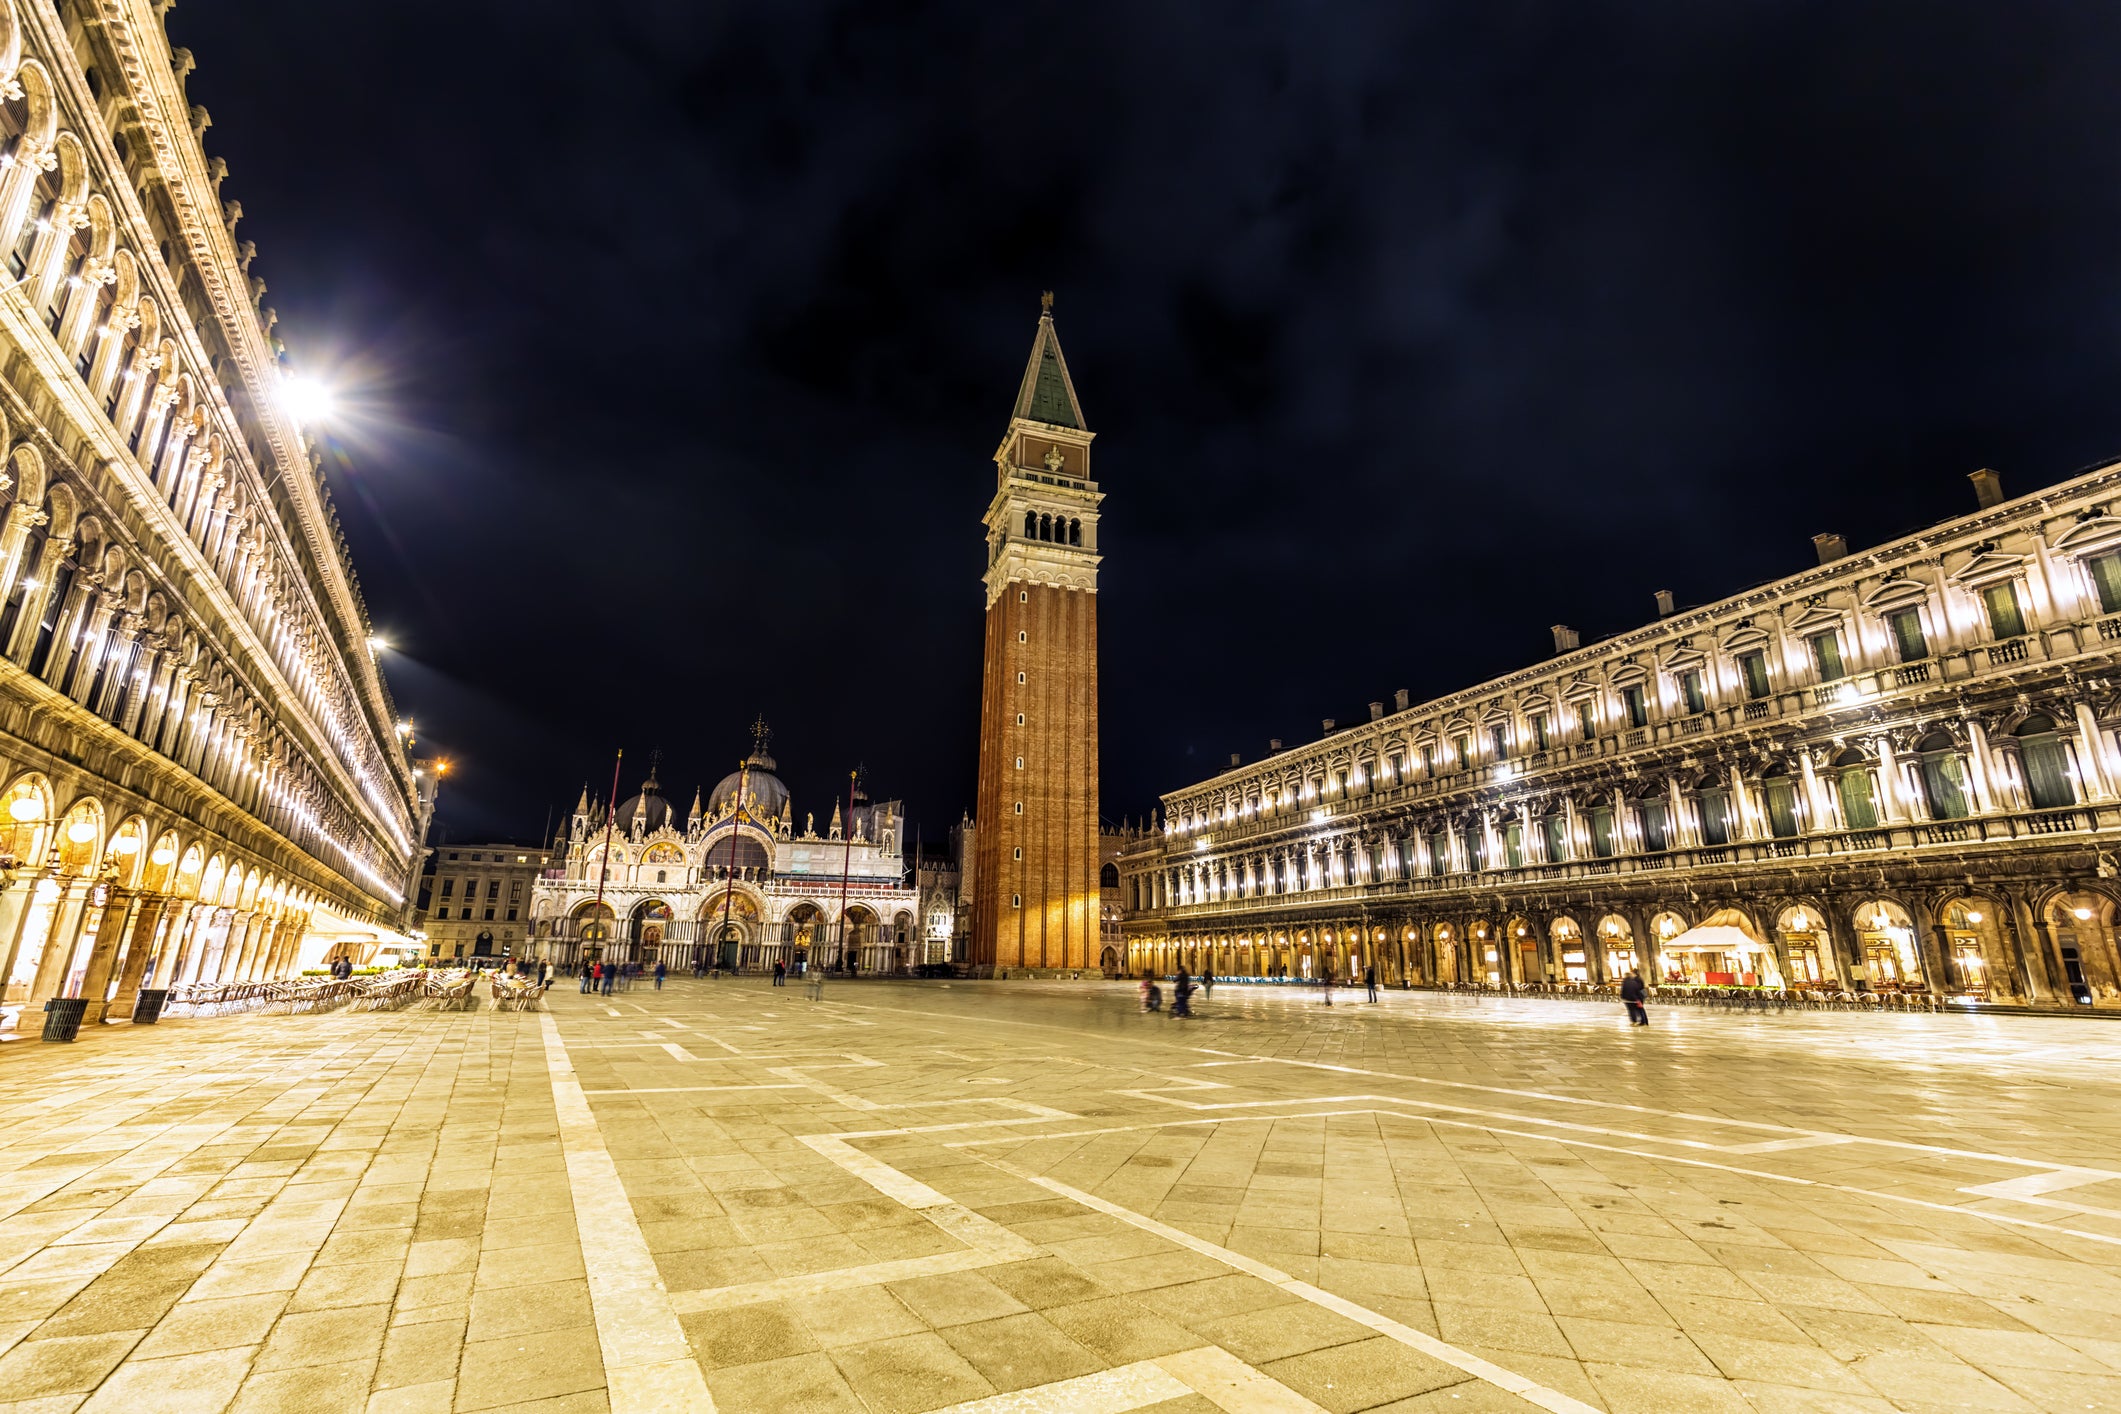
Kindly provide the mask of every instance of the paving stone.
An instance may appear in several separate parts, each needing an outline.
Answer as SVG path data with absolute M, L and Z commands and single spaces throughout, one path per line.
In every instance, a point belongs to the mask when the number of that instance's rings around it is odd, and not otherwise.
M 2121 1262 L 2100 1219 L 1963 1192 L 2058 1165 L 2106 1167 L 2121 1150 L 2121 1057 L 2110 1027 L 2055 1018 L 1740 1018 L 1667 1012 L 1614 1069 L 1612 1020 L 1600 1008 L 1413 996 L 1327 1013 L 1275 988 L 1227 989 L 1189 1030 L 1139 1015 L 1125 989 L 1083 986 L 851 984 L 800 1008 L 759 983 L 676 981 L 612 1000 L 554 994 L 551 1014 L 405 1012 L 177 1019 L 151 1032 L 112 1028 L 71 1048 L 9 1050 L 0 1085 L 0 1395 L 46 1409 L 528 1409 L 563 1414 L 606 1408 L 606 1342 L 662 1326 L 723 1408 L 932 1408 L 1207 1348 L 1327 1409 L 1520 1409 L 1523 1403 L 1319 1303 L 1341 1297 L 1596 1407 L 1619 1409 L 2072 1409 L 2121 1403 Z M 547 1027 L 564 1043 L 591 1129 L 566 1124 Z M 583 1154 L 606 1155 L 617 1186 L 580 1190 Z M 1074 1117 L 1030 1122 L 1000 1098 L 1037 1100 Z M 856 1131 L 846 1164 L 800 1140 Z M 913 1184 L 956 1207 L 909 1206 Z M 1825 1130 L 1842 1142 L 1760 1145 Z

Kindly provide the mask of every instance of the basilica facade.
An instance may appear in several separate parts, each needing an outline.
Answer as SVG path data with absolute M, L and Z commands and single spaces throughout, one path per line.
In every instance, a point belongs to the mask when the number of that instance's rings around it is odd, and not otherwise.
M 904 972 L 924 960 L 915 924 L 921 896 L 905 872 L 899 802 L 871 802 L 857 785 L 834 803 L 822 834 L 809 810 L 800 819 L 760 729 L 746 761 L 680 816 L 651 771 L 638 793 L 608 809 L 582 797 L 532 892 L 530 952 L 564 967 L 600 960 L 688 968 L 696 964 L 743 972 L 770 971 L 775 963 L 872 974 Z
M 1505 987 L 1611 981 L 1635 972 L 1656 983 L 1899 993 L 2017 1005 L 2121 1007 L 2121 744 L 2121 462 L 2009 501 L 1991 472 L 1975 474 L 1975 512 L 1854 554 L 1835 536 L 1817 537 L 1817 566 L 1713 604 L 1680 610 L 1661 592 L 1653 622 L 1587 647 L 1558 625 L 1553 659 L 1429 702 L 1371 703 L 1368 717 L 1165 795 L 1160 819 L 1121 851 L 1124 944 L 1104 957 L 1108 971 L 1200 969 L 1232 976 L 1351 979 L 1374 967 L 1388 983 Z

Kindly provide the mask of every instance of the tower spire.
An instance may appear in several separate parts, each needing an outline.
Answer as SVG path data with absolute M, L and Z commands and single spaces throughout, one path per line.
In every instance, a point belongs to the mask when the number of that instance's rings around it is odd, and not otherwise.
M 1041 296 L 1042 309 L 1030 356 L 1013 411 L 1013 417 L 1082 431 L 1087 430 L 1052 318 L 1053 295 L 1049 290 Z

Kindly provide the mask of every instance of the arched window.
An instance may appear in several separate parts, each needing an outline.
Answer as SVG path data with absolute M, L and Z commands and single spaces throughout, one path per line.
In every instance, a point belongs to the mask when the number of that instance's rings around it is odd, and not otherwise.
M 2077 803 L 2069 765 L 2069 755 L 2052 719 L 2043 715 L 2033 715 L 2020 724 L 2016 732 L 2024 767 L 2024 777 L 2031 804 L 2036 809 L 2063 808 Z
M 1704 844 L 1711 846 L 1727 845 L 1730 840 L 1729 793 L 1716 777 L 1704 777 L 1697 790 Z
M 32 674 L 42 676 L 50 655 L 58 618 L 64 610 L 71 593 L 78 570 L 76 558 L 71 554 L 60 562 L 45 593 L 42 615 L 32 640 L 26 666 Z
M 1950 736 L 1936 731 L 1917 744 L 1925 795 L 1932 815 L 1936 819 L 1959 819 L 1970 814 L 1963 763 Z
M 8 255 L 9 270 L 18 280 L 26 276 L 31 257 L 45 232 L 49 230 L 56 202 L 57 190 L 52 173 L 40 173 L 36 179 L 15 245 Z
M 1041 514 L 1039 518 L 1039 527 L 1038 538 L 1042 541 L 1050 542 L 1052 538 L 1052 517 L 1048 514 Z
M 1546 861 L 1551 864 L 1564 862 L 1569 858 L 1566 815 L 1561 811 L 1555 810 L 1541 818 L 1541 827 L 1546 854 Z
M 0 652 L 4 652 L 5 646 L 13 637 L 25 601 L 32 591 L 31 584 L 33 567 L 39 564 L 45 537 L 41 530 L 32 530 L 24 542 L 18 557 L 18 566 L 4 606 L 0 606 Z
M 1036 539 L 1038 532 L 1038 518 L 1035 512 L 1027 511 L 1025 516 L 1024 535 L 1026 539 Z
M 1080 546 L 1082 542 L 1081 535 L 1081 523 L 1079 519 L 1070 519 L 1068 527 L 1068 543 L 1072 546 Z
M 1637 808 L 1641 826 L 1644 852 L 1661 853 L 1670 849 L 1669 813 L 1666 799 L 1662 790 L 1652 785 L 1637 799 Z
M 1763 774 L 1762 783 L 1770 832 L 1774 837 L 1785 838 L 1794 837 L 1798 832 L 1798 825 L 1794 782 L 1785 766 L 1776 765 Z
M 85 222 L 61 233 L 64 245 L 56 277 L 52 280 L 43 311 L 47 327 L 56 335 L 59 331 L 69 296 L 83 286 L 77 284 L 89 253 L 91 231 Z
M 1835 761 L 1842 813 L 1847 828 L 1854 830 L 1875 829 L 1878 823 L 1874 784 L 1868 764 L 1862 754 L 1852 749 L 1842 753 Z

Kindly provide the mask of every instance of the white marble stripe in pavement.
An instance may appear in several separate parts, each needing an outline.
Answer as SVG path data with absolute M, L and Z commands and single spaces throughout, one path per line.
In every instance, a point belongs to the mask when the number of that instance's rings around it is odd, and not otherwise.
M 1598 1414 L 1591 1406 L 1358 1304 L 1293 1277 L 1261 1261 L 1213 1243 L 1066 1184 L 999 1159 L 988 1158 L 986 1162 L 1076 1202 L 1271 1283 L 1292 1294 L 1374 1330 L 1398 1342 L 1556 1414 Z
M 660 1411 L 713 1414 L 715 1406 L 628 1200 L 587 1099 L 577 1079 L 555 1018 L 548 1012 L 540 1017 L 559 1130 L 613 1414 L 656 1414 Z
M 1230 1414 L 1327 1414 L 1319 1405 L 1215 1345 L 1195 1349 L 1040 1386 L 985 1397 L 948 1407 L 936 1414 L 1121 1414 L 1197 1394 Z

